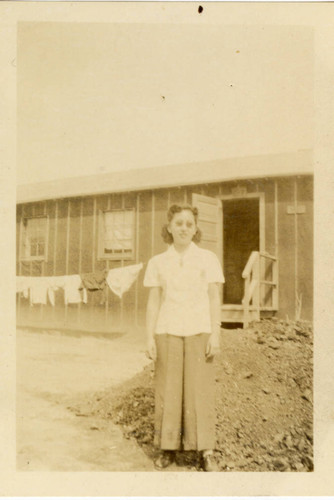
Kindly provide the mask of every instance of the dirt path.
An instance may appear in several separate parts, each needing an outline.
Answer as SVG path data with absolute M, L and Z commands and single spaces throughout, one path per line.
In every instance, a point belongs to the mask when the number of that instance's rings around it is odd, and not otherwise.
M 27 471 L 47 470 L 52 471 L 120 471 L 153 470 L 151 462 L 135 442 L 124 438 L 119 427 L 107 420 L 76 413 L 68 408 L 69 401 L 77 397 L 81 399 L 95 391 L 109 388 L 126 380 L 142 370 L 147 361 L 143 353 L 144 345 L 141 335 L 130 334 L 110 340 L 98 337 L 64 335 L 58 332 L 35 332 L 18 330 L 17 335 L 17 469 Z

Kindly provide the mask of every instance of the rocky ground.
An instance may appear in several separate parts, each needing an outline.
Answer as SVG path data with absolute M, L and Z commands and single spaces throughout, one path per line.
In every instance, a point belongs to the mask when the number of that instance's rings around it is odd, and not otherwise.
M 216 457 L 221 471 L 313 471 L 313 402 L 312 398 L 313 362 L 313 334 L 311 324 L 304 322 L 294 322 L 271 319 L 253 323 L 249 329 L 222 330 L 221 339 L 222 352 L 216 359 L 216 407 L 217 421 L 216 426 L 217 442 Z M 141 374 L 114 389 L 92 394 L 89 400 L 79 401 L 71 408 L 76 412 L 80 412 L 101 418 L 109 419 L 121 426 L 124 434 L 128 439 L 135 439 L 149 457 L 153 457 L 156 451 L 153 446 L 154 382 L 154 364 L 145 368 Z M 179 452 L 176 462 L 181 470 L 198 470 L 200 466 L 197 454 Z

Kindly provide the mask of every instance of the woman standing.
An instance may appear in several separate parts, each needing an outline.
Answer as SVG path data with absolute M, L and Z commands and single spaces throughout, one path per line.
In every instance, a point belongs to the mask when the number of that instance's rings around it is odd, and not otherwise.
M 149 261 L 143 285 L 150 288 L 147 310 L 147 354 L 155 363 L 155 432 L 154 443 L 161 451 L 155 462 L 157 469 L 162 469 L 173 463 L 175 450 L 201 450 L 203 470 L 216 471 L 213 453 L 215 446 L 215 379 L 213 358 L 219 351 L 220 317 L 220 301 L 219 284 L 224 282 L 221 266 L 215 254 L 210 251 L 199 248 L 195 243 L 200 240 L 200 232 L 197 226 L 198 210 L 188 205 L 174 205 L 169 208 L 167 215 L 168 224 L 163 227 L 162 234 L 164 241 L 170 244 L 167 251 L 154 257 Z

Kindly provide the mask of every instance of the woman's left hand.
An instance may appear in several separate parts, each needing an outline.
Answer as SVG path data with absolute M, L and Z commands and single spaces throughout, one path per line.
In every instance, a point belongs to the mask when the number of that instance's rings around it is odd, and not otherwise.
M 219 337 L 215 335 L 211 334 L 208 341 L 206 348 L 206 359 L 211 358 L 216 355 L 220 353 L 220 346 Z

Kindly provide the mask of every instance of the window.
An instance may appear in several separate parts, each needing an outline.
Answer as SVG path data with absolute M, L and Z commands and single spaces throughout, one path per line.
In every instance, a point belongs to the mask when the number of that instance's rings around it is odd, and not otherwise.
M 107 258 L 115 260 L 132 259 L 134 258 L 134 240 L 135 214 L 134 210 L 122 210 L 118 211 L 112 211 L 100 212 L 99 239 L 99 258 Z
M 32 218 L 26 218 L 22 219 L 21 260 L 46 260 L 47 256 L 47 227 L 48 221 L 47 217 L 34 217 Z

